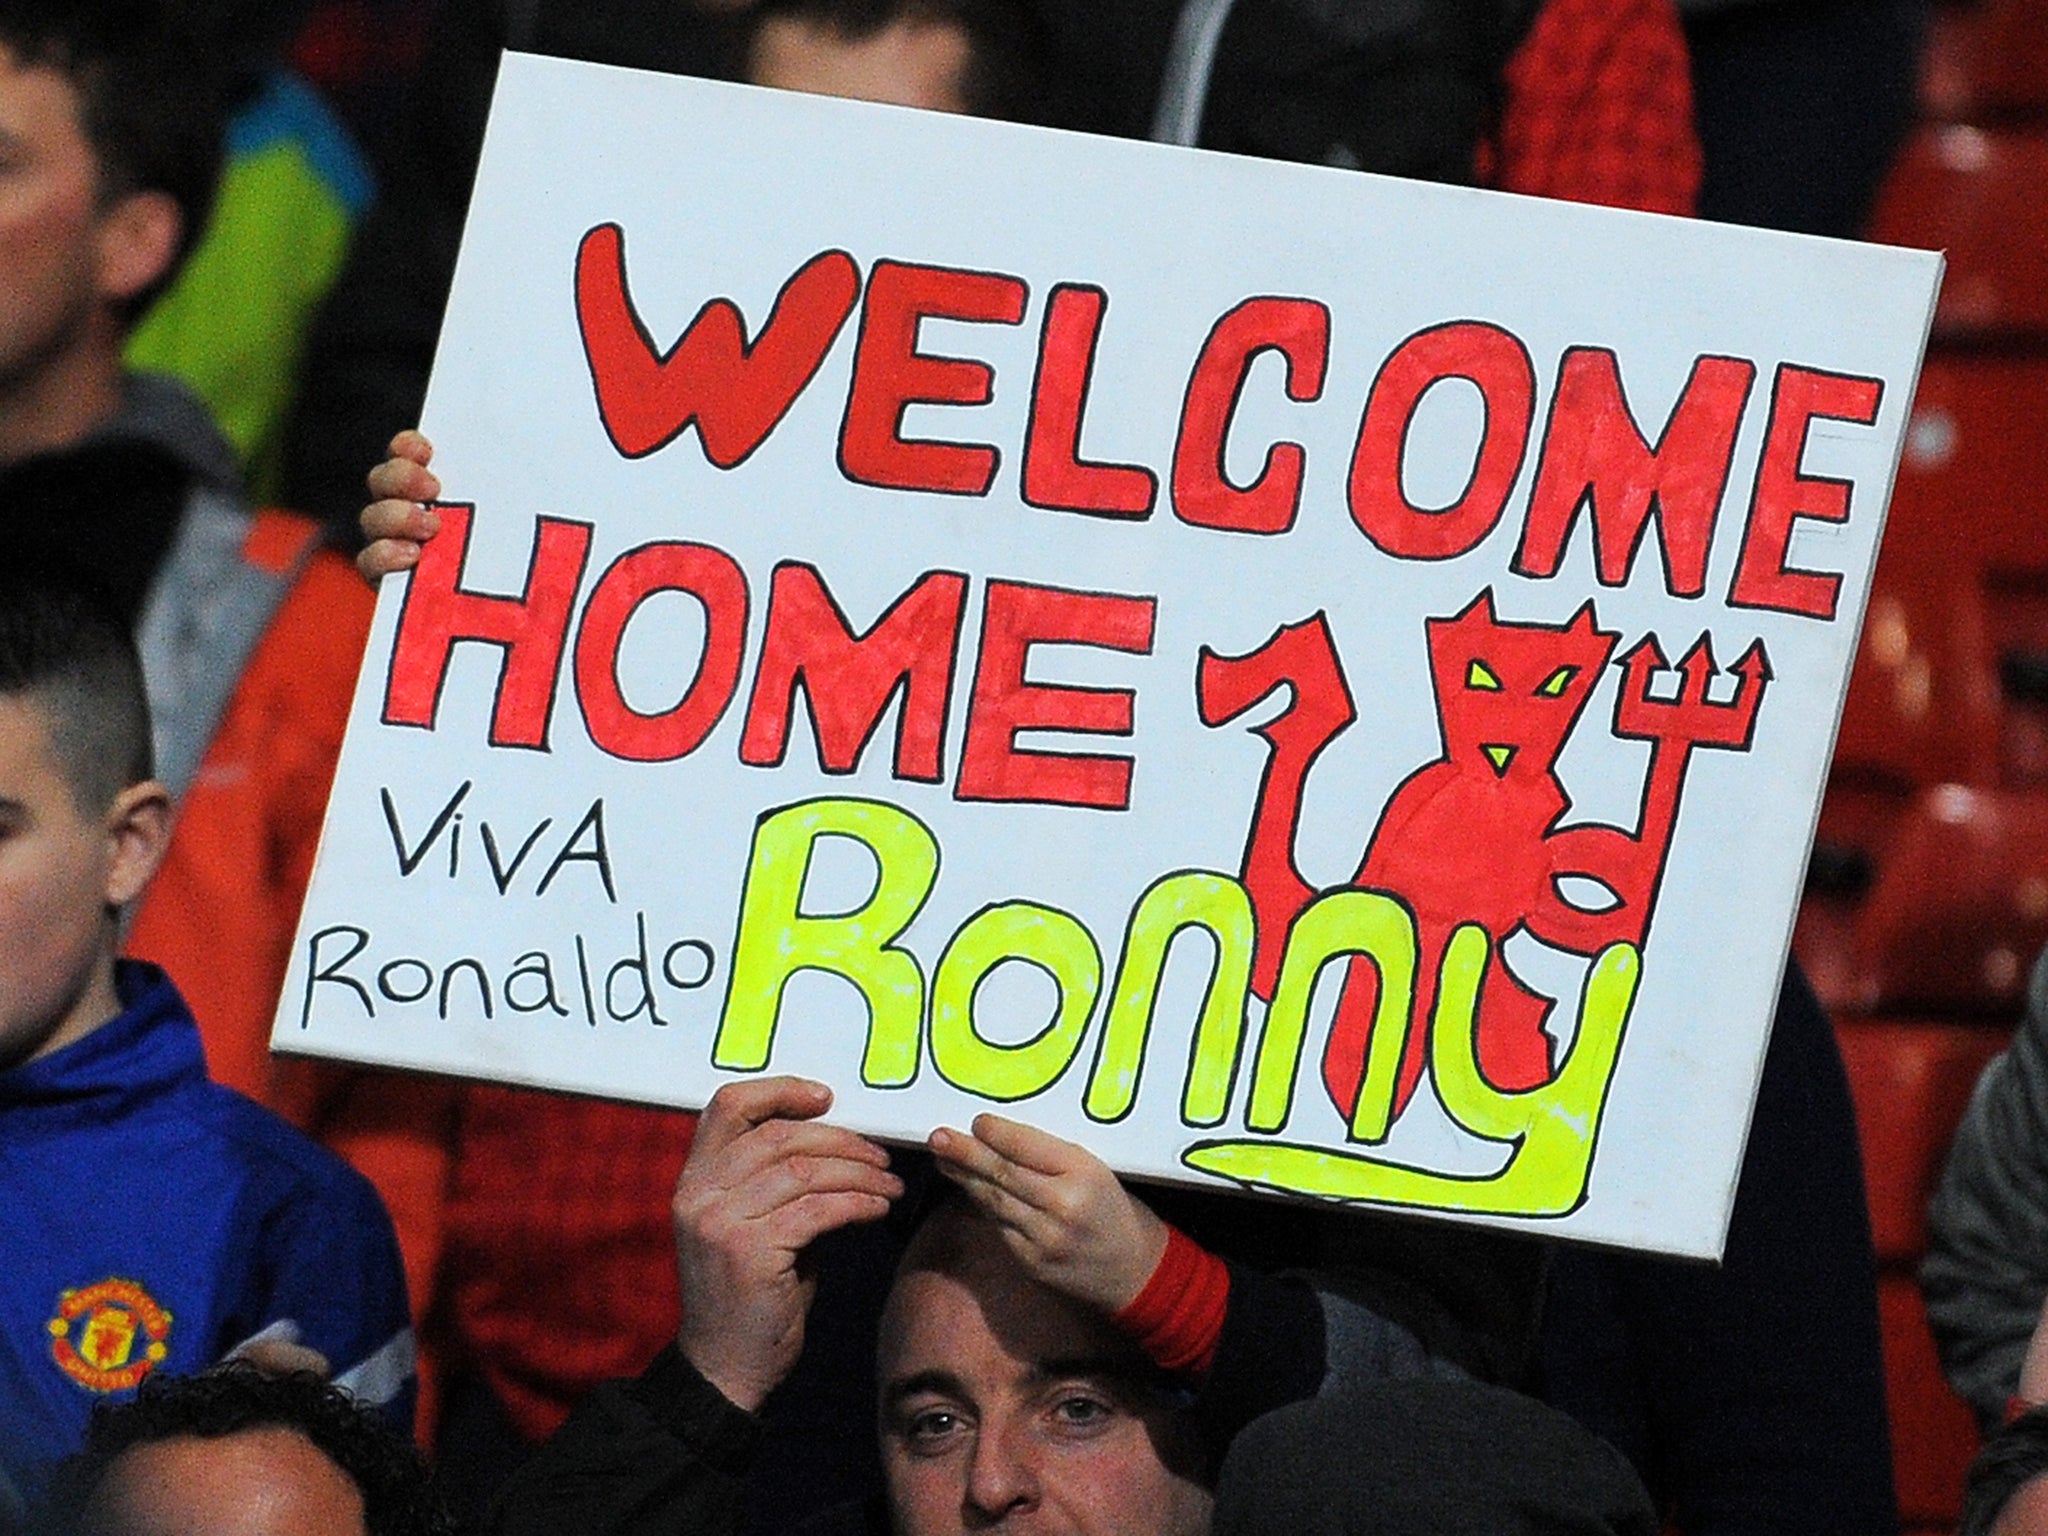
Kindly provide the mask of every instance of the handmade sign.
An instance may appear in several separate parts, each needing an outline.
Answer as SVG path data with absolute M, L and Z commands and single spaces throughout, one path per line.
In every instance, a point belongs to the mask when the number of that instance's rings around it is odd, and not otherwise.
M 504 69 L 425 419 L 449 502 L 417 573 L 386 582 L 275 1036 L 280 1049 L 691 1107 L 736 1076 L 793 1071 L 831 1082 L 843 1124 L 904 1140 L 993 1107 L 1084 1143 L 1131 1174 L 1426 1211 L 1677 1253 L 1717 1253 L 1940 267 L 1936 257 L 513 56 Z

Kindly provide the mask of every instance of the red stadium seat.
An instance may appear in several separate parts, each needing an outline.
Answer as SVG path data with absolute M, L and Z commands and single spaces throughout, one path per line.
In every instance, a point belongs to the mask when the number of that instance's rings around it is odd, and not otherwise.
M 1837 1029 L 1853 1095 L 1870 1202 L 1874 1239 L 1880 1261 L 1879 1304 L 1898 1499 L 1903 1529 L 1952 1531 L 1959 1512 L 1963 1476 L 1978 1443 L 1973 1415 L 1942 1378 L 1914 1272 L 1925 1245 L 1925 1203 L 1946 1159 L 1948 1144 L 1982 1067 L 2005 1044 L 2009 1030 L 1922 1020 L 1849 1020 Z
M 1952 4 L 1939 10 L 1923 61 L 1921 91 L 1923 110 L 1933 118 L 1951 120 L 2021 119 L 2048 113 L 2048 8 L 2039 0 L 1974 0 L 1967 4 Z
M 1863 966 L 1855 998 L 1868 1011 L 1914 1010 L 2015 1019 L 2022 1005 L 2028 967 L 2048 941 L 2048 792 L 1977 789 L 1948 784 L 1924 793 L 1898 831 L 1894 846 L 1857 921 L 1856 945 Z
M 1836 768 L 1825 794 L 1793 938 L 1793 951 L 1821 1003 L 1834 1015 L 1862 1008 L 1861 985 L 1865 967 L 1857 947 L 1859 918 L 1878 873 L 1887 861 L 1897 825 L 1904 820 L 1918 794 L 1918 785 L 1899 770 L 1864 763 Z
M 1893 1439 L 1895 1475 L 1902 1524 L 1953 1530 L 1960 1508 L 1964 1476 L 1979 1439 L 1971 1410 L 1954 1395 L 1942 1377 L 1917 1284 L 1907 1275 L 1889 1274 L 1880 1279 L 1879 1301 Z
M 1875 1244 L 1881 1262 L 1912 1267 L 1926 1247 L 1926 1206 L 1946 1159 L 1949 1143 L 1984 1065 L 2008 1043 L 2009 1029 L 1923 1020 L 1846 1020 L 1836 1029 L 1854 1100 Z
M 1923 124 L 1899 155 L 1880 193 L 1868 233 L 1872 241 L 1946 251 L 1948 265 L 1936 310 L 1935 333 L 1938 338 L 2048 337 L 2048 130 L 1987 128 L 1965 123 Z
M 2048 455 L 2048 352 L 1959 351 L 1938 349 L 1929 353 L 1921 376 L 1887 530 L 1885 551 L 1925 573 L 1930 564 L 1962 558 L 1981 571 L 2048 571 L 2048 485 L 2041 472 Z
M 1995 771 L 1997 752 L 1996 696 L 1990 682 L 1996 668 L 1980 623 L 1981 605 L 1958 561 L 1939 566 L 1907 558 L 1911 552 L 1895 545 L 1881 559 L 1839 732 L 1830 781 L 1847 792 L 1884 800 L 1902 801 L 1919 790 L 1939 782 L 1987 782 Z M 1863 833 L 1866 815 L 1851 813 Z
M 2048 495 L 2039 466 L 2048 465 L 2048 355 L 1950 352 L 1931 355 L 1923 373 L 1838 739 L 1795 945 L 1825 1003 L 1837 1011 L 1886 1006 L 1947 1006 L 1930 988 L 1948 984 L 1931 975 L 1898 991 L 1892 965 L 1870 991 L 1863 914 L 1895 856 L 1895 842 L 1917 797 L 1940 782 L 2037 791 L 2048 787 Z M 2001 1009 L 2012 1001 L 2001 981 L 1990 990 L 1979 977 L 1962 985 L 1959 1007 Z M 1909 955 L 1888 957 L 1912 971 L 1919 963 Z
M 2048 788 L 2048 574 L 2038 570 L 1994 570 L 1986 576 L 1984 596 L 1986 634 L 1998 666 L 1998 782 L 2005 788 Z
M 1816 895 L 1810 887 L 1799 908 L 1793 939 L 1793 953 L 1824 1008 L 1832 1015 L 1855 1007 L 1856 983 L 1861 968 L 1854 951 L 1855 908 L 1852 901 Z
M 1999 781 L 2000 666 L 2008 653 L 2048 656 L 2048 480 L 2048 355 L 1952 354 L 1930 356 L 1920 381 L 1836 754 L 1837 779 L 1852 787 L 1902 792 L 1944 781 L 1987 784 Z

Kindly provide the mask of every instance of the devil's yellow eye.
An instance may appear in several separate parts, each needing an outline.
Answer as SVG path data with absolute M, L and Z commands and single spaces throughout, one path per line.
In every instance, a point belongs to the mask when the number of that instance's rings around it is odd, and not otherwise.
M 1558 669 L 1543 682 L 1537 691 L 1540 695 L 1553 698 L 1561 696 L 1577 673 L 1578 667 L 1566 666 Z
M 1476 659 L 1470 662 L 1467 678 L 1467 688 L 1474 689 L 1496 691 L 1500 690 L 1502 685 L 1497 677 L 1484 662 Z

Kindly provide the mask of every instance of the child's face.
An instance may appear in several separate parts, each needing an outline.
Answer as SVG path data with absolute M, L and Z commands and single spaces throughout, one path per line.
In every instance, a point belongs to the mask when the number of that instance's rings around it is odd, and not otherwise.
M 120 839 L 105 819 L 82 810 L 56 756 L 46 709 L 32 694 L 0 695 L 0 1071 L 9 1068 L 90 1031 L 111 1016 L 114 930 L 109 907 L 119 900 Z

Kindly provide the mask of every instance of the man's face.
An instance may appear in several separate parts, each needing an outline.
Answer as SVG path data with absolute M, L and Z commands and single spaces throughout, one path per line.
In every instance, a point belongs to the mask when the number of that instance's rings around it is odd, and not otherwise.
M 15 390 L 76 341 L 95 316 L 98 303 L 102 215 L 97 160 L 81 123 L 79 93 L 63 74 L 42 66 L 21 67 L 12 51 L 0 44 L 0 393 Z
M 286 1427 L 259 1427 L 220 1437 L 182 1436 L 136 1446 L 116 1458 L 95 1494 L 83 1528 L 94 1536 L 331 1536 L 366 1536 L 363 1498 L 353 1481 L 308 1440 Z
M 971 57 L 971 45 L 963 29 L 948 22 L 900 20 L 859 41 L 848 41 L 830 28 L 794 17 L 771 17 L 760 25 L 753 40 L 748 72 L 750 83 L 782 89 L 957 113 L 968 110 L 962 83 Z
M 1032 1282 L 1009 1260 L 990 1226 L 969 1220 L 971 1254 L 957 1276 L 916 1269 L 899 1276 L 884 1314 L 880 1351 L 882 1454 L 896 1536 L 942 1536 L 999 1529 L 1043 1536 L 1199 1536 L 1207 1529 L 1211 1496 L 1192 1476 L 1193 1438 L 1185 1417 L 1146 1386 L 1142 1356 L 1105 1321 Z
M 82 810 L 55 753 L 46 708 L 31 694 L 0 695 L 0 1071 L 103 1022 L 105 1013 L 109 902 L 117 846 L 103 820 Z

